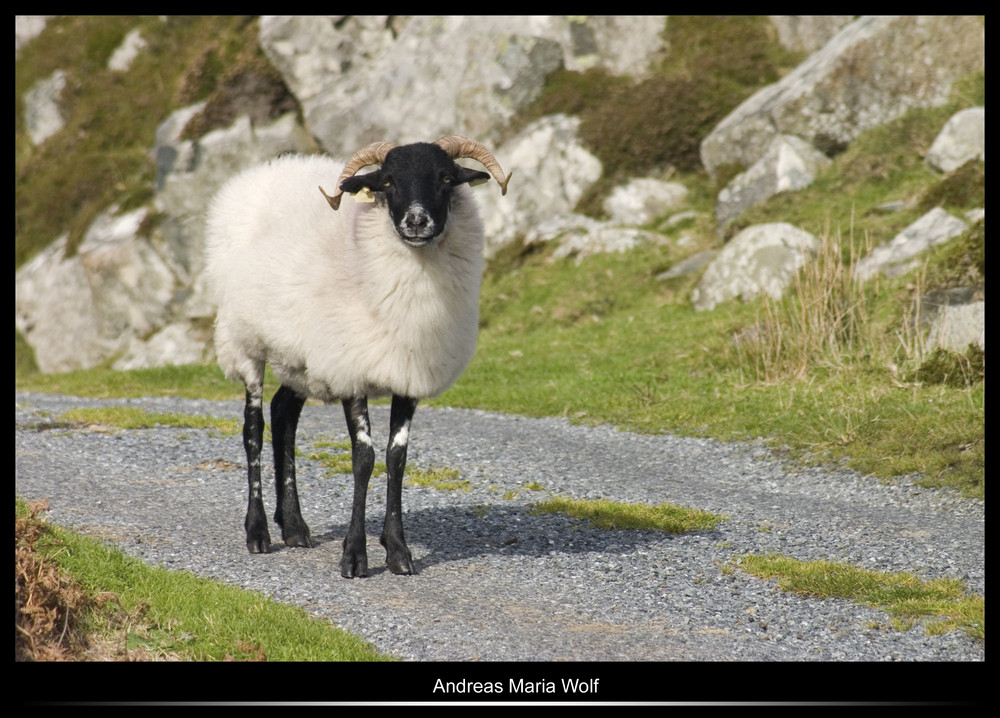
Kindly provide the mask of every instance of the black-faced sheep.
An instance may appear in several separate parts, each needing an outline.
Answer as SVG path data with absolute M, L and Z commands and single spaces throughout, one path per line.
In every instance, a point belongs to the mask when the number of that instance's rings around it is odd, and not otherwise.
M 460 137 L 444 137 L 435 142 L 398 146 L 379 142 L 361 149 L 344 165 L 324 156 L 284 156 L 242 172 L 227 183 L 213 200 L 207 220 L 206 275 L 217 299 L 216 350 L 223 371 L 246 386 L 243 438 L 248 464 L 249 500 L 245 524 L 249 552 L 269 552 L 270 540 L 262 499 L 260 457 L 263 438 L 262 389 L 266 362 L 282 385 L 270 401 L 277 501 L 274 517 L 288 546 L 311 547 L 310 532 L 301 515 L 295 480 L 294 445 L 298 418 L 307 397 L 343 404 L 352 446 L 354 501 L 341 564 L 343 577 L 367 576 L 365 509 L 367 486 L 375 462 L 366 400 L 371 396 L 392 396 L 386 464 L 388 477 L 387 506 L 381 541 L 387 552 L 387 567 L 396 574 L 412 574 L 413 561 L 403 535 L 401 495 L 409 426 L 419 399 L 436 395 L 448 388 L 465 368 L 475 351 L 484 242 L 482 224 L 468 184 L 489 181 L 488 173 L 459 166 L 455 160 L 466 156 L 484 164 L 505 192 L 508 181 L 494 157 L 482 144 Z M 320 186 L 339 176 L 335 193 L 329 196 Z M 340 208 L 341 192 L 358 193 L 357 199 Z M 357 176 L 358 169 L 379 164 L 378 170 Z

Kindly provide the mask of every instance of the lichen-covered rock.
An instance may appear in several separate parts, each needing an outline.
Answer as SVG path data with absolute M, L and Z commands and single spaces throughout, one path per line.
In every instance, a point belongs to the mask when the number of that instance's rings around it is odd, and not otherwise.
M 15 324 L 33 348 L 41 372 L 56 372 L 89 367 L 101 362 L 124 350 L 132 339 L 154 330 L 165 322 L 177 279 L 147 238 L 140 236 L 140 228 L 147 215 L 146 208 L 119 215 L 113 208 L 96 219 L 76 253 L 70 257 L 65 256 L 65 238 L 60 239 L 21 268 L 15 276 Z
M 260 44 L 302 106 L 305 122 L 327 153 L 346 156 L 370 141 L 389 140 L 400 143 L 432 140 L 444 134 L 464 134 L 487 143 L 495 142 L 515 114 L 539 95 L 549 74 L 559 68 L 575 69 L 602 66 L 615 73 L 642 74 L 664 51 L 662 16 L 622 17 L 588 16 L 415 16 L 262 17 Z
M 505 171 L 514 173 L 505 197 L 485 186 L 476 192 L 484 224 L 488 254 L 530 231 L 540 223 L 571 212 L 584 193 L 602 174 L 601 162 L 582 146 L 578 138 L 579 119 L 562 115 L 550 115 L 530 125 L 510 141 L 496 148 L 494 154 L 502 160 Z
M 664 181 L 651 178 L 636 178 L 623 185 L 614 188 L 602 205 L 613 221 L 629 225 L 642 225 L 650 223 L 667 212 L 680 209 L 685 205 L 688 192 L 687 188 L 677 182 Z
M 15 326 L 34 350 L 39 370 L 46 373 L 59 372 L 95 365 L 121 348 L 120 342 L 102 335 L 100 312 L 91 299 L 90 286 L 84 267 L 77 257 L 64 258 L 68 235 L 63 235 L 20 268 L 15 275 Z
M 720 228 L 725 228 L 750 207 L 763 203 L 772 196 L 781 192 L 798 190 L 809 186 L 818 174 L 830 164 L 830 159 L 798 137 L 786 135 L 780 135 L 773 139 L 765 154 L 748 170 L 736 176 L 718 195 L 716 206 L 716 219 Z
M 928 212 L 889 241 L 874 248 L 869 255 L 860 259 L 855 268 L 855 276 L 862 281 L 870 279 L 880 273 L 890 276 L 896 276 L 914 267 L 916 255 L 932 247 L 962 234 L 968 227 L 966 222 L 937 207 Z
M 61 97 L 66 84 L 66 73 L 62 70 L 57 70 L 46 78 L 37 82 L 25 95 L 24 99 L 25 109 L 25 124 L 29 135 L 34 145 L 39 145 L 62 128 L 64 123 L 61 106 Z
M 764 294 L 774 299 L 780 298 L 808 257 L 818 249 L 818 241 L 813 235 L 787 223 L 769 223 L 748 227 L 731 239 L 712 260 L 692 294 L 692 304 L 696 310 L 709 310 L 721 303 L 739 298 L 745 301 Z
M 911 108 L 944 105 L 955 80 L 985 66 L 985 31 L 982 19 L 972 16 L 864 16 L 853 22 L 781 80 L 757 92 L 735 109 L 703 140 L 700 148 L 703 165 L 712 176 L 724 164 L 738 164 L 748 168 L 758 161 L 778 133 L 798 136 L 826 153 L 844 147 L 865 130 L 897 118 Z
M 931 292 L 921 298 L 920 317 L 922 325 L 928 328 L 925 346 L 927 351 L 943 348 L 961 353 L 965 351 L 969 344 L 974 344 L 985 350 L 985 314 L 984 285 L 959 287 Z
M 208 346 L 211 346 L 211 331 L 199 330 L 191 322 L 179 321 L 167 325 L 145 340 L 133 338 L 123 355 L 111 365 L 113 369 L 121 371 L 142 368 L 191 363 L 201 363 L 210 359 Z
M 951 172 L 972 159 L 985 160 L 985 107 L 975 107 L 960 111 L 951 117 L 935 139 L 925 157 L 927 164 L 940 172 Z

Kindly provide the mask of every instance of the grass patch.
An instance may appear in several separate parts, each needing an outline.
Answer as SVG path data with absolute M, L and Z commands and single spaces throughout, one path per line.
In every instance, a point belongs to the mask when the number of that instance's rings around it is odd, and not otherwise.
M 365 642 L 325 622 L 312 618 L 301 609 L 277 603 L 262 595 L 179 572 L 149 566 L 92 539 L 39 521 L 40 508 L 16 499 L 16 544 L 19 555 L 29 553 L 61 573 L 59 592 L 71 587 L 84 595 L 72 605 L 85 607 L 79 615 L 73 615 L 76 649 L 103 650 L 99 658 L 85 652 L 69 653 L 68 660 L 144 660 L 253 661 L 390 661 Z M 69 620 L 55 608 L 55 624 Z M 61 603 L 54 599 L 49 605 L 57 606 Z
M 103 408 L 80 408 L 67 411 L 60 415 L 60 419 L 74 424 L 111 426 L 122 429 L 147 429 L 161 427 L 177 427 L 215 430 L 225 435 L 235 435 L 242 432 L 242 424 L 234 419 L 225 419 L 214 417 L 189 415 L 174 413 L 156 413 L 133 407 L 105 407 Z
M 821 598 L 843 598 L 886 611 L 896 619 L 894 626 L 905 629 L 920 619 L 931 619 L 925 623 L 928 634 L 937 634 L 959 629 L 980 640 L 985 640 L 985 599 L 981 596 L 967 594 L 964 583 L 958 580 L 944 578 L 925 581 L 909 573 L 888 573 L 868 570 L 829 561 L 802 561 L 776 554 L 741 556 L 737 566 L 750 574 L 766 579 L 776 578 L 781 590 Z
M 418 468 L 407 469 L 407 486 L 417 486 L 430 487 L 440 490 L 461 490 L 466 492 L 471 490 L 471 482 L 467 480 L 459 480 L 459 470 L 447 467 L 433 467 L 427 470 Z
M 336 475 L 353 473 L 353 459 L 350 450 L 346 451 L 336 452 L 319 451 L 307 453 L 306 459 L 317 461 L 325 468 L 324 476 L 328 478 Z M 386 475 L 387 469 L 384 461 L 376 461 L 372 471 L 372 478 Z
M 985 221 L 980 219 L 966 233 L 930 250 L 923 278 L 925 291 L 931 291 L 945 289 L 956 286 L 974 286 L 984 284 L 985 280 Z
M 406 485 L 431 487 L 441 490 L 457 490 L 470 491 L 472 482 L 458 479 L 459 470 L 445 467 L 434 467 L 427 469 L 416 467 L 406 467 Z M 353 461 L 349 442 L 318 442 L 317 449 L 321 443 L 324 448 L 338 448 L 342 451 L 313 451 L 305 456 L 310 460 L 319 461 L 325 469 L 325 476 L 329 477 L 340 474 L 353 474 Z M 387 475 L 387 468 L 384 461 L 376 461 L 372 473 L 373 478 Z
M 586 519 L 597 528 L 624 530 L 624 529 L 653 530 L 668 533 L 684 533 L 693 531 L 712 530 L 725 518 L 705 511 L 669 504 L 651 505 L 623 503 L 606 500 L 587 500 L 553 496 L 533 504 L 532 513 L 563 513 L 576 518 Z
M 733 364 L 751 368 L 757 382 L 769 383 L 805 377 L 821 366 L 839 371 L 861 351 L 886 355 L 896 348 L 895 337 L 887 347 L 881 325 L 872 320 L 878 297 L 878 285 L 861 283 L 853 277 L 853 270 L 860 256 L 853 241 L 848 241 L 849 257 L 843 261 L 840 238 L 826 232 L 819 237 L 820 249 L 796 276 L 793 286 L 783 299 L 777 301 L 766 297 L 756 303 L 760 313 L 753 325 L 735 334 L 733 343 L 736 353 Z
M 116 371 L 104 366 L 61 373 L 47 374 L 31 371 L 15 373 L 15 390 L 100 398 L 136 398 L 152 396 L 220 400 L 244 400 L 243 386 L 227 379 L 216 365 L 201 365 L 189 364 L 123 371 Z M 268 400 L 278 387 L 269 370 L 266 375 L 265 396 Z

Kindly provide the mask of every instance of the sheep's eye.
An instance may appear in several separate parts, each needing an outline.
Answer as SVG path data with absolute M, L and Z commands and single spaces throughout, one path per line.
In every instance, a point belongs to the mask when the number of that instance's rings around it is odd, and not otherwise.
M 450 184 L 453 182 L 453 178 L 450 176 L 446 174 L 442 174 L 441 176 L 441 180 L 443 184 Z
M 392 185 L 392 179 L 390 178 L 385 178 L 383 182 L 383 188 L 387 189 L 391 187 Z

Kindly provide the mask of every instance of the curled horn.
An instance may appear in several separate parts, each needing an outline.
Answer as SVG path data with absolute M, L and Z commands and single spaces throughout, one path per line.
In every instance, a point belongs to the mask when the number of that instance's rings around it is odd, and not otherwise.
M 433 142 L 446 151 L 452 159 L 465 158 L 475 159 L 487 168 L 501 187 L 503 196 L 507 190 L 507 185 L 513 173 L 505 175 L 501 167 L 489 149 L 477 141 L 461 136 L 444 136 Z
M 340 188 L 340 184 L 346 179 L 353 176 L 362 168 L 368 165 L 379 164 L 383 163 L 388 152 L 396 146 L 393 142 L 377 142 L 368 145 L 357 151 L 347 162 L 337 182 L 337 189 L 332 196 L 327 194 L 320 185 L 320 191 L 334 210 L 338 210 L 343 192 Z

